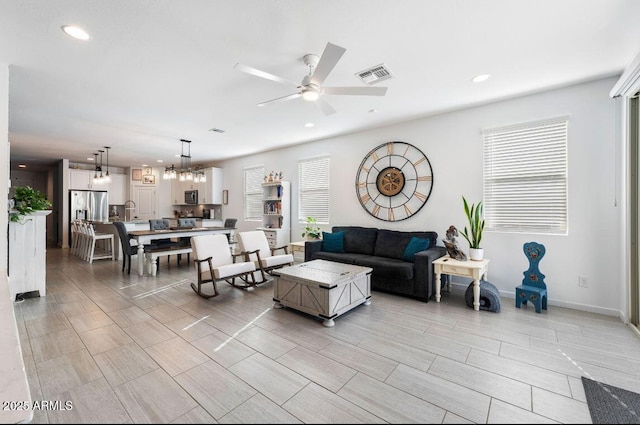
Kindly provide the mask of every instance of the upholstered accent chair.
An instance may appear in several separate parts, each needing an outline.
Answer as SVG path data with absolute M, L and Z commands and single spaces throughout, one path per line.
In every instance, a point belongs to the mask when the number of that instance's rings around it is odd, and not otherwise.
M 272 270 L 294 264 L 294 259 L 292 254 L 288 253 L 288 246 L 270 248 L 267 238 L 263 231 L 257 230 L 257 231 L 238 232 L 238 242 L 240 251 L 244 254 L 246 261 L 252 261 L 260 272 L 261 276 L 261 280 L 257 282 L 258 284 L 266 282 L 268 280 L 267 276 Z M 279 250 L 283 250 L 285 254 L 275 254 Z

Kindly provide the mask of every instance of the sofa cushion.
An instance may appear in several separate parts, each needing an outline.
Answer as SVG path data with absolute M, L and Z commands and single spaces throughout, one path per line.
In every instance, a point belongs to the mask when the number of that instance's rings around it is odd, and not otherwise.
M 423 239 L 413 236 L 407 245 L 404 251 L 402 259 L 405 261 L 414 262 L 415 260 L 415 253 L 428 249 L 430 241 L 427 239 Z
M 336 226 L 331 229 L 334 232 L 344 231 L 344 251 L 348 253 L 352 253 L 369 255 L 373 255 L 378 233 L 378 229 L 374 228 L 368 228 L 357 226 Z
M 334 253 L 345 253 L 344 244 L 344 231 L 330 233 L 322 231 L 323 247 L 323 251 Z
M 336 253 L 321 251 L 317 251 L 312 254 L 311 258 L 312 260 L 319 259 L 349 264 L 354 264 L 361 259 L 371 257 L 363 254 L 343 253 Z
M 375 250 L 373 255 L 397 259 L 402 260 L 404 255 L 405 249 L 409 243 L 412 237 L 429 240 L 429 246 L 435 246 L 437 234 L 434 232 L 409 232 L 380 229 L 378 235 L 375 246 Z
M 367 267 L 372 267 L 374 276 L 387 277 L 392 277 L 399 280 L 413 279 L 414 275 L 414 264 L 409 262 L 391 258 L 372 256 L 356 258 L 354 264 Z

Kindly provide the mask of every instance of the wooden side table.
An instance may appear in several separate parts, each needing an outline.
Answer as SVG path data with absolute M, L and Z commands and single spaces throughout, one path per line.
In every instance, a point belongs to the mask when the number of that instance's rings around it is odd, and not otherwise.
M 440 282 L 441 274 L 454 275 L 464 277 L 469 277 L 473 279 L 473 306 L 474 310 L 479 311 L 480 301 L 479 303 L 480 293 L 480 289 L 479 284 L 481 279 L 486 280 L 488 269 L 489 260 L 485 259 L 478 261 L 469 260 L 465 261 L 456 260 L 447 255 L 435 260 L 433 263 L 436 281 L 436 302 L 440 302 L 441 295 Z
M 303 261 L 304 261 L 305 253 L 305 241 L 299 241 L 297 242 L 290 242 L 289 244 L 289 248 L 290 252 L 294 257 L 295 260 L 295 253 L 298 252 L 302 254 Z

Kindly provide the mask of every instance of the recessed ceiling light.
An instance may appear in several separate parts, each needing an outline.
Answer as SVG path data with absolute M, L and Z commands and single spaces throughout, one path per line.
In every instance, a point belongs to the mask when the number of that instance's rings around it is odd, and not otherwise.
M 90 157 L 87 157 L 87 160 L 92 161 L 94 161 L 94 158 Z
M 309 128 L 314 126 L 314 123 L 308 122 L 304 124 L 304 126 Z
M 26 164 L 18 164 L 18 168 L 25 168 L 27 167 Z
M 141 164 L 142 167 L 148 167 L 148 165 L 146 164 Z
M 72 37 L 73 37 L 80 40 L 87 40 L 90 38 L 88 34 L 82 29 L 76 26 L 70 25 L 65 25 L 60 28 L 64 31 L 64 32 Z
M 482 75 L 478 75 L 473 78 L 472 77 L 472 82 L 476 83 L 483 82 L 489 79 L 490 78 L 490 74 L 480 74 Z
M 163 160 L 162 159 L 158 159 L 157 162 L 159 163 L 163 163 Z

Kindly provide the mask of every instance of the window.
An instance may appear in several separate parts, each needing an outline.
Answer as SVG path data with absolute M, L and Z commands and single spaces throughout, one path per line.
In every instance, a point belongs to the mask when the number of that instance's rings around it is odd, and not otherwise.
M 262 183 L 264 179 L 264 167 L 253 167 L 244 170 L 244 220 L 262 220 Z
M 329 181 L 330 161 L 330 157 L 318 157 L 314 158 L 301 160 L 298 163 L 299 188 L 298 199 L 298 218 L 300 222 L 305 222 L 308 216 L 315 218 L 318 223 L 325 224 L 329 224 Z
M 484 211 L 487 230 L 528 233 L 567 234 L 568 229 L 567 216 L 567 145 L 568 123 L 567 117 L 484 131 Z

